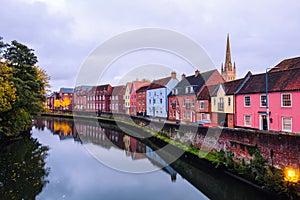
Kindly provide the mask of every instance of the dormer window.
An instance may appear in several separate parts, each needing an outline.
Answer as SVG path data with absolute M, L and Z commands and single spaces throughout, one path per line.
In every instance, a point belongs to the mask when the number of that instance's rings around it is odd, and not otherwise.
M 193 86 L 190 86 L 190 93 L 193 93 Z
M 189 93 L 189 87 L 186 87 L 185 89 L 185 93 Z

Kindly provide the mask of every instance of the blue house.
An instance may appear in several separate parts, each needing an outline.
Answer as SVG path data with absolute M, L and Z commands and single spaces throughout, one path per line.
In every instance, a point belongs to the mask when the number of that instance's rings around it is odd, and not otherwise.
M 176 72 L 172 72 L 170 77 L 167 77 L 162 79 L 154 80 L 149 86 L 147 90 L 146 95 L 147 115 L 151 117 L 166 118 L 167 118 L 168 110 L 168 96 L 172 90 L 177 84 L 179 82 L 177 78 L 176 77 Z

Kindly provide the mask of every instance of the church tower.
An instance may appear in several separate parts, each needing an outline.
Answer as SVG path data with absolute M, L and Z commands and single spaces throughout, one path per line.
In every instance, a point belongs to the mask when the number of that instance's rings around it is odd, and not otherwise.
M 229 34 L 227 35 L 227 39 L 226 54 L 225 63 L 221 65 L 221 74 L 224 79 L 226 82 L 231 81 L 236 79 L 236 64 L 234 63 L 232 67 L 231 56 L 230 47 Z

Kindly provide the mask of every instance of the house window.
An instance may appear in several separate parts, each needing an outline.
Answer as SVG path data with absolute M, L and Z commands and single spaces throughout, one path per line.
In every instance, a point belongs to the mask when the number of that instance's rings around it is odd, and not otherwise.
M 266 95 L 261 95 L 260 98 L 260 106 L 262 107 L 266 107 Z
M 228 97 L 228 106 L 231 106 L 231 99 L 232 98 Z
M 193 86 L 190 86 L 190 93 L 193 93 Z
M 224 111 L 224 98 L 222 97 L 219 98 L 218 109 L 220 111 Z
M 149 99 L 149 104 L 151 104 L 151 99 Z
M 160 99 L 160 104 L 162 104 L 162 99 Z
M 251 115 L 244 115 L 244 125 L 247 126 L 251 126 Z
M 201 120 L 207 119 L 206 118 L 206 117 L 205 113 L 201 113 Z
M 195 105 L 195 99 L 192 99 L 192 107 L 196 106 Z
M 183 99 L 182 102 L 182 106 L 185 107 L 185 99 Z
M 282 107 L 291 107 L 292 106 L 291 103 L 292 105 L 291 98 L 291 94 L 282 94 L 282 99 L 281 97 L 282 101 Z
M 118 96 L 115 96 L 115 100 L 118 100 Z
M 185 89 L 185 93 L 188 93 L 189 91 L 189 87 L 186 87 Z
M 213 101 L 214 106 L 216 106 L 216 98 L 214 98 Z
M 172 110 L 171 110 L 169 115 L 172 116 L 173 116 L 173 114 Z
M 175 95 L 179 94 L 178 93 L 178 89 L 175 89 Z
M 204 101 L 200 101 L 200 108 L 201 110 L 204 109 Z
M 291 132 L 292 130 L 292 118 L 290 117 L 282 117 L 282 131 L 284 131 Z
M 245 96 L 244 99 L 244 106 L 246 107 L 250 107 L 251 105 L 251 101 L 250 96 Z
M 189 112 L 187 112 L 187 119 L 190 119 L 191 117 L 191 113 Z
M 190 109 L 190 100 L 188 98 L 186 101 L 186 108 L 189 109 Z

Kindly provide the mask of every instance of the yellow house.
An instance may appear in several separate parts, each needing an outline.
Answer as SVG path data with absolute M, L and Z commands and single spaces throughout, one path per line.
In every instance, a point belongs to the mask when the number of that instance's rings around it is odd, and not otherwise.
M 212 93 L 211 98 L 211 106 L 212 118 L 211 116 L 212 123 L 216 123 L 221 125 L 222 126 L 234 127 L 235 125 L 235 121 L 234 117 L 235 111 L 235 93 L 239 91 L 240 89 L 248 79 L 248 74 L 243 78 L 228 82 L 218 84 L 214 92 Z

